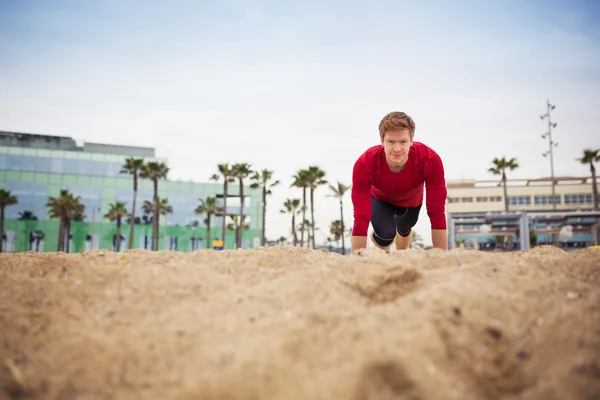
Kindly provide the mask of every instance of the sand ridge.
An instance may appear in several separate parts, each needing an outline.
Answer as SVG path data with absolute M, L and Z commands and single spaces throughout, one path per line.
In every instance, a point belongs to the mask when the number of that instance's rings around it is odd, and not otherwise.
M 465 250 L 384 252 L 371 248 L 359 255 L 343 256 L 325 251 L 288 247 L 270 247 L 254 249 L 185 253 L 133 250 L 118 254 L 106 251 L 74 254 L 38 253 L 0 254 L 0 399 L 316 399 L 465 399 L 600 399 L 600 252 L 592 250 L 565 252 L 555 247 L 538 247 L 524 252 L 492 253 Z

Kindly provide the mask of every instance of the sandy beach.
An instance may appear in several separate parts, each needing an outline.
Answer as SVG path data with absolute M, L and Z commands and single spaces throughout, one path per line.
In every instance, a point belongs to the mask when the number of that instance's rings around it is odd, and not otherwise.
M 290 247 L 270 247 L 257 249 L 222 251 L 205 250 L 192 253 L 129 251 L 121 254 L 105 251 L 74 254 L 38 253 L 0 254 L 0 399 L 186 399 L 225 400 L 258 399 L 442 400 L 525 399 L 564 400 L 600 398 L 600 251 L 590 249 L 566 252 L 554 247 L 538 247 L 524 252 L 488 253 L 458 249 L 446 252 L 435 250 L 385 253 L 370 247 L 360 255 L 342 256 L 335 253 Z

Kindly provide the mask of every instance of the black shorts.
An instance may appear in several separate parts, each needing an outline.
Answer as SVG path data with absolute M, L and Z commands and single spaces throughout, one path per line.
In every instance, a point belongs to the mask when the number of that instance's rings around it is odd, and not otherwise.
M 386 247 L 393 242 L 397 233 L 404 237 L 410 236 L 412 227 L 416 226 L 422 204 L 415 207 L 399 207 L 377 199 L 372 196 L 372 212 L 371 221 L 374 231 L 373 239 L 382 247 Z

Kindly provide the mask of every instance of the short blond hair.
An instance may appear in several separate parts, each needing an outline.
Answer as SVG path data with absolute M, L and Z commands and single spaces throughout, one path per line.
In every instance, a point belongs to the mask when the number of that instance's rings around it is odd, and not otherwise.
M 404 112 L 395 111 L 391 112 L 384 116 L 379 125 L 379 131 L 381 140 L 383 141 L 386 132 L 401 129 L 408 129 L 410 134 L 411 141 L 413 140 L 416 127 L 413 119 Z

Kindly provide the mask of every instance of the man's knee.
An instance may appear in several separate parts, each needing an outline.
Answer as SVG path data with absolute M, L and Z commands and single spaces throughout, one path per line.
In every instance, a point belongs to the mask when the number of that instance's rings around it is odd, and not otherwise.
M 391 230 L 387 229 L 382 231 L 380 230 L 379 234 L 378 231 L 374 231 L 373 234 L 373 239 L 378 245 L 382 247 L 386 247 L 390 245 L 394 242 L 396 234 L 395 230 Z
M 421 206 L 413 208 L 406 208 L 403 213 L 400 213 L 395 216 L 396 225 L 396 229 L 399 235 L 405 238 L 410 236 L 412 229 L 418 221 L 419 214 Z

